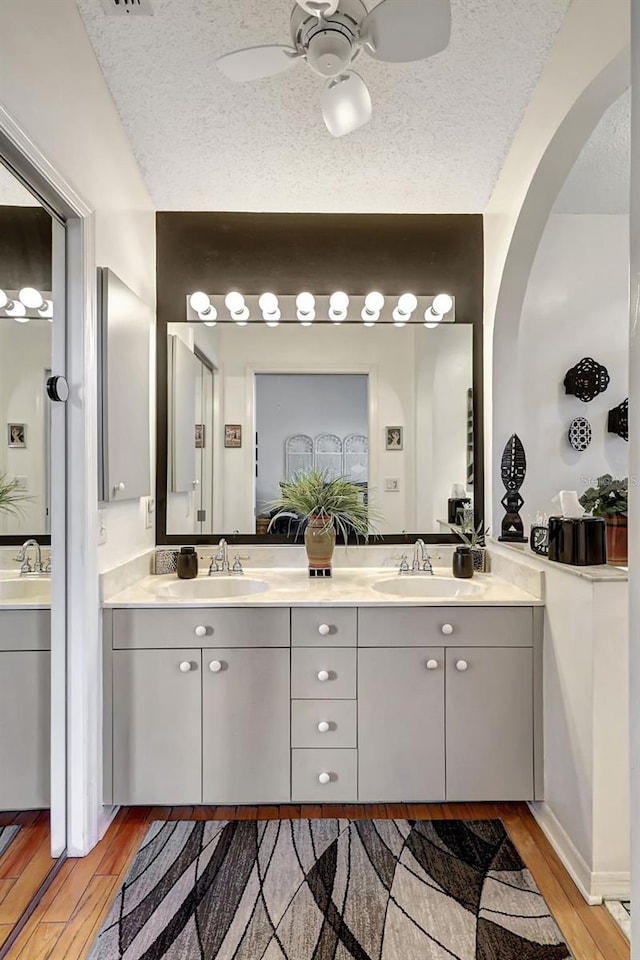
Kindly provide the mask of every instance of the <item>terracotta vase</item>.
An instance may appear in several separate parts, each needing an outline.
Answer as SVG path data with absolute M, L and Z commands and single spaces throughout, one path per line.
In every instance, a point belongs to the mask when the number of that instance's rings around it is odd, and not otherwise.
M 304 540 L 308 558 L 309 569 L 330 568 L 335 546 L 336 534 L 332 522 L 325 517 L 319 516 L 311 516 L 304 534 Z
M 606 517 L 607 563 L 615 565 L 627 565 L 628 559 L 628 519 L 626 515 L 613 515 Z

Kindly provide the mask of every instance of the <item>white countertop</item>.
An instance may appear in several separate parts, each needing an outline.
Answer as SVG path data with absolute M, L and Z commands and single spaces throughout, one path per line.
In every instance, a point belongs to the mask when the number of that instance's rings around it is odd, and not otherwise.
M 375 590 L 373 586 L 377 581 L 405 582 L 409 591 L 414 582 L 420 590 L 420 581 L 431 580 L 428 575 L 422 574 L 415 577 L 402 577 L 388 568 L 368 568 L 334 569 L 332 579 L 310 579 L 305 568 L 246 568 L 243 576 L 224 578 L 233 581 L 234 586 L 244 581 L 251 587 L 250 580 L 265 581 L 269 586 L 268 591 L 240 596 L 201 599 L 158 596 L 156 591 L 164 592 L 168 585 L 180 583 L 191 584 L 202 581 L 214 582 L 221 579 L 222 575 L 208 577 L 201 572 L 196 581 L 179 581 L 176 575 L 146 576 L 124 590 L 106 599 L 103 605 L 107 607 L 231 607 L 312 606 L 322 605 L 357 606 L 542 606 L 544 601 L 517 586 L 491 574 L 476 574 L 471 581 L 454 580 L 449 569 L 434 568 L 434 577 L 447 579 L 449 589 L 469 583 L 481 588 L 478 593 L 453 597 L 424 597 L 419 595 L 393 596 Z

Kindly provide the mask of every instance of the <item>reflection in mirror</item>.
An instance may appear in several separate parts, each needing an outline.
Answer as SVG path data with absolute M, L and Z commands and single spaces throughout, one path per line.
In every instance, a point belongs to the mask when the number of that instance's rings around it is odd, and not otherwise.
M 0 476 L 3 488 L 20 497 L 14 514 L 0 495 L 0 537 L 12 537 L 17 546 L 0 546 L 0 876 L 3 884 L 0 896 L 0 950 L 7 942 L 25 910 L 54 865 L 49 826 L 50 788 L 50 705 L 51 665 L 49 549 L 41 546 L 43 537 L 49 533 L 49 406 L 45 388 L 51 365 L 52 306 L 41 301 L 52 301 L 52 218 L 0 163 Z
M 390 324 L 367 328 L 360 324 L 317 325 L 282 324 L 275 329 L 256 322 L 241 326 L 230 323 L 177 323 L 168 325 L 168 465 L 167 534 L 182 537 L 201 532 L 228 535 L 266 533 L 270 520 L 267 502 L 276 496 L 280 481 L 313 466 L 353 478 L 382 519 L 376 525 L 381 534 L 397 535 L 405 532 L 450 533 L 447 502 L 456 483 L 473 495 L 473 423 L 470 403 L 473 375 L 472 326 L 460 323 L 442 323 L 430 330 L 417 323 L 399 329 Z M 288 535 L 279 526 L 270 533 Z M 205 379 L 204 370 L 212 371 L 211 379 Z

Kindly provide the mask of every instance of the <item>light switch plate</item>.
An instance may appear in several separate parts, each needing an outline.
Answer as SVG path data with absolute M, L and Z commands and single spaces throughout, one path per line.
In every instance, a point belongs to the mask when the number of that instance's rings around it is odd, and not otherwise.
M 149 529 L 153 527 L 153 515 L 155 511 L 155 499 L 152 497 L 147 497 L 145 500 L 145 529 Z
M 400 482 L 399 478 L 385 478 L 385 492 L 400 492 Z
M 16 486 L 16 490 L 22 493 L 26 493 L 29 489 L 28 480 L 28 476 L 15 476 Z

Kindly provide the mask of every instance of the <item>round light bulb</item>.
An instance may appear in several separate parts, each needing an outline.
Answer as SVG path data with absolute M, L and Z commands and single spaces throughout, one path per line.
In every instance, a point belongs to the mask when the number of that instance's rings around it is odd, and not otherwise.
M 278 309 L 279 304 L 277 296 L 273 293 L 265 292 L 259 298 L 258 304 L 263 314 L 274 314 Z
M 447 294 L 439 294 L 434 299 L 432 305 L 434 312 L 442 316 L 450 312 L 453 306 L 453 300 L 451 296 Z
M 410 316 L 410 312 L 405 312 L 401 310 L 399 306 L 393 310 L 392 318 L 393 316 L 394 326 L 401 327 L 405 326 Z
M 398 310 L 406 315 L 411 314 L 416 310 L 418 303 L 416 296 L 410 293 L 406 293 L 401 296 L 398 301 Z
M 192 309 L 199 314 L 205 311 L 210 305 L 210 299 L 208 295 L 200 290 L 190 295 L 189 302 Z
M 334 324 L 339 325 L 347 319 L 347 310 L 338 310 L 331 307 L 328 312 L 329 318 Z
M 280 309 L 276 309 L 276 310 L 268 314 L 265 318 L 266 325 L 272 327 L 278 327 L 281 317 L 281 313 Z
M 249 308 L 243 303 L 239 308 L 232 311 L 231 314 L 233 320 L 240 325 L 245 325 L 248 320 L 250 316 Z
M 25 324 L 29 322 L 30 318 L 26 316 L 20 316 L 16 315 L 15 318 L 16 322 Z
M 349 297 L 344 291 L 335 291 L 330 298 L 330 307 L 335 313 L 340 314 L 347 312 L 349 305 Z
M 374 291 L 368 294 L 365 298 L 365 307 L 372 313 L 379 313 L 383 308 L 385 301 L 384 297 L 380 292 Z
M 0 309 L 4 309 L 7 305 L 9 303 L 9 299 L 6 294 L 4 290 L 0 289 Z
M 51 321 L 53 318 L 53 300 L 45 300 L 43 306 L 38 311 L 38 315 Z
M 207 323 L 207 325 L 213 325 L 217 319 L 218 314 L 216 309 L 214 305 L 210 304 L 207 308 L 203 310 L 198 312 L 199 319 Z
M 309 314 L 314 311 L 315 305 L 315 298 L 313 294 L 309 292 L 301 292 L 296 299 L 296 305 L 297 309 L 300 313 Z
M 230 291 L 225 298 L 225 305 L 230 312 L 230 313 L 234 314 L 241 311 L 245 305 L 245 301 L 243 295 L 237 291 Z
M 13 318 L 24 317 L 26 314 L 26 308 L 22 302 L 18 301 L 10 301 L 11 306 L 7 305 L 5 309 L 8 316 L 15 317 Z
M 271 328 L 275 328 L 278 327 L 280 322 L 279 319 L 275 320 L 269 319 L 271 320 L 266 321 L 266 325 Z
M 439 320 L 437 321 L 432 321 L 426 322 L 424 323 L 424 327 L 428 329 L 434 329 L 440 326 L 440 322 Z
M 301 324 L 305 326 L 310 326 L 316 318 L 316 314 L 314 309 L 309 310 L 311 311 L 305 312 L 298 310 L 297 313 L 297 317 Z
M 203 320 L 203 324 L 208 327 L 213 327 L 217 325 L 217 321 L 209 321 L 205 320 L 204 322 Z
M 365 307 L 361 312 L 361 317 L 364 322 L 366 326 L 372 326 L 376 323 L 380 316 L 379 310 L 373 311 L 369 310 Z
M 19 292 L 19 299 L 27 309 L 39 309 L 44 305 L 44 300 L 41 294 L 37 289 L 30 287 L 24 287 Z

